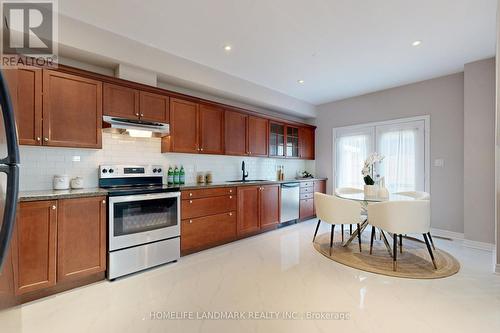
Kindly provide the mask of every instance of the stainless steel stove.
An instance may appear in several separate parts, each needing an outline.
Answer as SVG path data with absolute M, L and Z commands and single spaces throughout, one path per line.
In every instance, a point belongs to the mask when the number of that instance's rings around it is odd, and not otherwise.
M 108 279 L 113 280 L 118 277 L 177 260 L 180 256 L 180 192 L 178 187 L 170 187 L 163 184 L 163 170 L 161 166 L 155 165 L 102 165 L 99 169 L 99 186 L 108 190 L 109 201 L 108 214 Z

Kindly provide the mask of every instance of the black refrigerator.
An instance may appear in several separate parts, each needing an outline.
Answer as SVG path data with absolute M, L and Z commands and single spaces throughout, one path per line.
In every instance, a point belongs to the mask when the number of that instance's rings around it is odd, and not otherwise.
M 18 198 L 19 176 L 19 165 L 20 161 L 17 135 L 14 112 L 7 82 L 2 71 L 0 71 L 0 109 L 1 107 L 0 120 L 0 276 L 3 269 L 4 263 L 6 262 L 7 256 L 16 218 L 16 210 Z

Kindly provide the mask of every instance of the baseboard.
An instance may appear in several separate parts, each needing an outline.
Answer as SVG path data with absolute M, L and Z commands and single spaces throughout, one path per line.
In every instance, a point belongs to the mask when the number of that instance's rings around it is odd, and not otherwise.
M 464 239 L 462 244 L 465 247 L 482 250 L 491 252 L 495 249 L 495 245 L 490 243 L 481 242 Z
M 463 240 L 464 238 L 464 234 L 441 229 L 431 228 L 431 234 L 435 236 L 453 239 L 456 240 Z

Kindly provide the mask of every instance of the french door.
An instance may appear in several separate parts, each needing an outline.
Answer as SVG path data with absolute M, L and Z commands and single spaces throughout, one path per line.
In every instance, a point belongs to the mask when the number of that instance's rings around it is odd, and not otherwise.
M 368 155 L 375 152 L 385 156 L 384 160 L 375 166 L 375 176 L 384 178 L 386 186 L 391 193 L 403 191 L 426 191 L 428 186 L 426 181 L 427 165 L 426 150 L 427 142 L 426 134 L 427 119 L 419 119 L 417 120 L 403 120 L 354 126 L 335 129 L 334 134 L 335 159 L 334 176 L 336 187 L 351 187 L 362 188 L 364 184 L 361 172 L 364 162 Z

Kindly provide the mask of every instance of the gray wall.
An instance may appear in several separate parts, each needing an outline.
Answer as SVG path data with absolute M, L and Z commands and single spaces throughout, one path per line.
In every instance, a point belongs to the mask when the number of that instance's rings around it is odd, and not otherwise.
M 463 72 L 443 77 L 326 104 L 318 106 L 316 146 L 316 174 L 332 178 L 332 129 L 336 127 L 422 115 L 430 115 L 431 121 L 431 163 L 432 227 L 462 233 L 464 232 L 463 217 L 463 166 L 464 152 L 463 148 L 464 132 L 464 115 L 463 111 L 464 89 L 464 77 Z M 442 158 L 446 161 L 443 168 L 432 167 L 432 161 L 437 158 Z M 330 194 L 332 190 L 332 182 L 328 181 L 328 188 Z
M 495 58 L 465 64 L 464 72 L 464 235 L 466 239 L 494 244 L 495 238 L 495 117 Z

